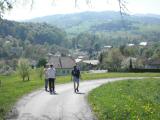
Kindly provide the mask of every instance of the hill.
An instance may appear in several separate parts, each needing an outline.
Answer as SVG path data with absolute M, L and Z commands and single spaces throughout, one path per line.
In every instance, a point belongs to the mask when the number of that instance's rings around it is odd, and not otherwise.
M 102 44 L 100 46 L 108 45 L 119 46 L 129 43 L 137 44 L 144 41 L 151 42 L 155 42 L 159 41 L 160 27 L 160 16 L 158 15 L 149 14 L 143 15 L 142 14 L 130 15 L 123 16 L 123 21 L 120 16 L 119 12 L 107 11 L 103 11 L 105 12 L 85 12 L 73 14 L 59 15 L 54 15 L 38 18 L 36 18 L 28 21 L 33 22 L 37 22 L 42 23 L 44 22 L 52 25 L 56 25 L 56 26 L 65 30 L 68 35 L 69 38 L 74 38 L 79 40 L 76 41 L 81 41 L 83 37 L 85 40 L 87 35 L 88 37 L 88 33 L 93 39 L 94 34 L 99 41 L 98 44 Z M 75 46 L 84 46 L 80 43 L 77 44 L 80 44 Z
M 0 20 L 0 73 L 4 73 L 2 72 L 9 68 L 8 66 L 10 66 L 15 69 L 19 58 L 23 57 L 29 59 L 32 65 L 32 60 L 35 65 L 35 60 L 36 62 L 42 58 L 46 58 L 47 54 L 50 53 L 54 54 L 58 51 L 62 53 L 63 54 L 67 54 L 68 52 L 67 39 L 65 31 L 54 26 L 49 25 L 45 23 L 30 23 L 10 21 L 6 20 L 2 20 L 1 22 Z
M 104 28 L 104 27 L 101 28 L 103 29 L 99 29 L 102 26 L 108 26 L 105 29 L 107 31 L 111 31 L 112 25 L 115 32 L 115 30 L 118 31 L 119 29 L 119 27 L 123 27 L 120 14 L 119 12 L 107 11 L 103 11 L 105 12 L 86 12 L 71 14 L 63 14 L 47 16 L 39 18 L 37 18 L 29 20 L 31 22 L 38 22 L 40 23 L 45 22 L 49 24 L 56 25 L 57 27 L 65 29 L 67 33 L 71 34 L 75 34 L 83 32 L 92 31 L 90 32 L 97 31 L 104 31 Z M 128 26 L 130 26 L 131 27 L 133 23 L 134 25 L 135 23 L 144 24 L 159 24 L 160 22 L 160 17 L 159 15 L 147 14 L 145 15 L 141 14 L 135 14 L 137 15 L 125 16 L 124 17 L 124 21 L 123 21 L 127 28 L 128 31 Z M 135 29 L 135 26 L 129 29 Z M 131 24 L 128 25 L 128 20 Z M 117 24 L 115 22 L 116 20 Z M 98 26 L 98 29 L 95 29 L 97 28 Z M 109 23 L 109 27 L 108 25 Z
M 3 38 L 7 36 L 11 36 L 17 39 L 19 39 L 23 41 L 28 40 L 33 44 L 44 44 L 45 42 L 50 44 L 54 44 L 61 45 L 61 42 L 64 41 L 65 33 L 63 30 L 45 23 L 33 23 L 17 22 L 13 21 L 3 20 L 0 24 L 0 36 Z
M 58 51 L 60 51 L 66 55 L 66 51 L 69 49 L 79 49 L 82 51 L 88 52 L 89 54 L 93 52 L 96 53 L 102 50 L 103 46 L 111 45 L 117 47 L 128 44 L 132 43 L 133 44 L 138 44 L 141 42 L 147 42 L 151 44 L 159 42 L 160 34 L 160 20 L 157 15 L 140 15 L 124 16 L 122 21 L 119 12 L 107 11 L 109 12 L 103 11 L 105 12 L 86 12 L 73 14 L 59 15 L 48 16 L 40 18 L 36 18 L 29 21 L 22 22 L 18 22 L 10 21 L 5 20 L 0 23 L 0 40 L 2 48 L 3 48 L 1 54 L 0 53 L 1 58 L 8 56 L 8 60 L 12 55 L 10 51 L 15 51 L 14 54 L 21 53 L 18 57 L 23 56 L 36 59 L 41 57 L 45 53 L 50 52 L 55 53 Z M 11 42 L 10 48 L 5 47 L 10 45 L 7 44 L 8 38 Z M 39 57 L 35 57 L 38 53 Z M 19 53 L 17 47 L 19 47 Z M 7 36 L 13 37 L 11 38 Z M 16 41 L 16 45 L 14 41 Z M 24 52 L 20 52 L 23 50 Z
M 114 19 L 114 18 L 116 19 L 120 17 L 120 14 L 116 12 L 82 12 L 82 13 L 66 14 L 53 15 L 49 16 L 42 17 L 29 20 L 29 21 L 34 22 L 45 22 L 53 25 L 57 25 L 59 27 L 66 28 L 75 26 L 82 23 L 82 22 L 91 21 L 95 21 L 95 22 L 99 20 L 101 20 L 98 22 L 102 21 L 106 21 L 108 19 Z

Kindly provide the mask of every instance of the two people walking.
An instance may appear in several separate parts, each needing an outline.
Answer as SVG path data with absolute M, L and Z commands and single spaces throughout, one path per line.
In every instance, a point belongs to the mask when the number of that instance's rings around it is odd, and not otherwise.
M 49 86 L 49 90 L 50 94 L 53 94 L 57 93 L 55 91 L 55 86 L 56 74 L 56 70 L 52 64 L 51 64 L 49 68 L 48 69 L 46 65 L 44 69 L 45 84 L 45 90 L 48 91 L 47 88 L 48 90 L 48 84 Z M 80 76 L 81 76 L 79 68 L 76 66 L 75 65 L 71 73 L 73 82 L 74 84 L 74 91 L 75 93 L 79 92 L 79 86 Z
M 52 93 L 55 94 L 56 93 L 55 90 L 55 86 L 56 74 L 56 70 L 53 65 L 50 65 L 50 66 L 48 69 L 46 65 L 44 70 L 45 82 L 45 90 L 48 91 L 47 89 L 48 87 L 48 83 L 49 85 L 49 91 L 51 95 Z

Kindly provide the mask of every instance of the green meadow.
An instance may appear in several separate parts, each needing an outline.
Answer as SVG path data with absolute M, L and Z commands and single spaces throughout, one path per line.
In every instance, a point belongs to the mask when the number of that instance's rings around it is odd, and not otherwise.
M 90 92 L 88 99 L 96 115 L 99 120 L 159 120 L 160 118 L 160 93 L 159 95 L 160 87 L 160 80 L 158 77 L 157 79 L 151 78 L 146 78 L 148 79 L 138 80 L 134 80 L 118 81 L 106 84 L 101 86 L 102 87 L 97 88 Z
M 38 76 L 37 72 L 36 71 L 32 71 L 32 73 L 30 77 L 30 81 L 25 81 L 23 82 L 17 73 L 12 74 L 7 76 L 4 76 L 0 75 L 1 84 L 0 85 L 0 119 L 4 119 L 6 113 L 10 111 L 12 107 L 17 101 L 19 99 L 24 95 L 29 93 L 33 91 L 43 87 L 44 85 L 44 80 L 41 80 Z M 84 72 L 82 75 L 82 81 L 85 80 L 89 80 L 105 78 L 126 77 L 159 77 L 160 75 L 159 73 L 105 73 L 93 74 Z M 56 80 L 57 84 L 68 83 L 66 82 L 71 82 L 71 76 L 58 76 Z

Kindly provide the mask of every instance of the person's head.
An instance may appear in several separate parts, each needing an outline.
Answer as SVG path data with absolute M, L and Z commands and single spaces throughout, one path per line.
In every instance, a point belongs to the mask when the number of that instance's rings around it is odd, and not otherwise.
M 50 67 L 53 68 L 53 64 L 51 64 Z
M 75 64 L 74 69 L 77 69 L 77 66 Z

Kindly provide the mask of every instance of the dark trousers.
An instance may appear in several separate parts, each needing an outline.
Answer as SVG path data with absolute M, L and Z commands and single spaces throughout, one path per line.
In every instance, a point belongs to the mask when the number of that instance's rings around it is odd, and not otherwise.
M 50 92 L 54 92 L 55 90 L 55 78 L 49 78 L 49 88 Z
M 48 82 L 49 82 L 48 78 L 45 78 L 45 90 L 47 90 L 48 86 Z

